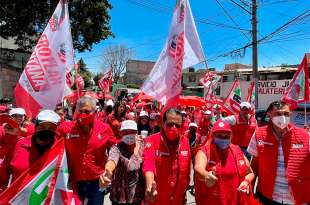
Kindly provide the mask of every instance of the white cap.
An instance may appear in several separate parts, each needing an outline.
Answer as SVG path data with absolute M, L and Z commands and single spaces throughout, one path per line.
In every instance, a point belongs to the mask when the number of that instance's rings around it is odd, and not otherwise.
M 107 101 L 106 104 L 108 106 L 112 106 L 113 107 L 114 105 L 113 101 L 111 99 Z
M 213 113 L 209 110 L 207 110 L 203 113 L 206 115 L 211 115 Z
M 131 120 L 126 120 L 122 122 L 121 125 L 120 131 L 127 130 L 137 130 L 137 123 L 135 121 Z
M 24 109 L 22 108 L 13 108 L 9 111 L 9 115 L 11 116 L 16 114 L 19 115 L 26 115 L 26 113 Z
M 245 107 L 249 109 L 251 108 L 251 104 L 248 102 L 242 102 L 240 105 L 241 108 Z
M 187 114 L 186 111 L 181 111 L 181 114 Z
M 38 123 L 46 122 L 50 122 L 56 124 L 58 124 L 60 120 L 60 116 L 55 112 L 52 110 L 44 110 L 40 112 L 39 113 L 37 116 L 36 120 L 40 122 Z
M 147 112 L 142 110 L 143 111 L 141 111 L 139 116 L 142 117 L 146 116 L 149 117 L 149 116 Z
M 198 125 L 195 123 L 191 123 L 190 122 L 189 127 L 194 127 L 198 128 Z

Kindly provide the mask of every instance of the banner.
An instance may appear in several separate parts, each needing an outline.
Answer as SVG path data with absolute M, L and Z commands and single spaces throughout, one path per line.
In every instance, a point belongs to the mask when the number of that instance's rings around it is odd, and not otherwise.
M 236 114 L 238 114 L 240 112 L 241 96 L 241 92 L 240 83 L 238 79 L 236 79 L 233 84 L 230 91 L 228 96 L 227 97 L 224 102 L 224 106 L 233 113 Z
M 55 109 L 56 105 L 62 102 L 64 96 L 71 92 L 66 83 L 66 76 L 74 67 L 74 58 L 68 10 L 68 1 L 62 0 L 58 3 L 57 7 L 49 21 L 36 46 L 15 88 L 16 107 L 23 107 L 29 116 L 36 116 L 36 115 L 40 109 Z
M 307 56 L 305 55 L 295 74 L 286 91 L 282 98 L 282 100 L 290 104 L 291 104 L 291 109 L 295 109 L 298 105 L 298 103 L 309 102 L 309 71 L 308 67 Z
M 246 101 L 250 103 L 253 109 L 254 107 L 255 109 L 255 90 L 254 81 L 252 81 L 250 86 L 248 90 L 248 95 Z
M 62 138 L 55 146 L 46 153 L 18 178 L 0 195 L 0 204 L 9 204 L 13 205 L 28 204 L 48 204 L 67 205 L 80 204 L 80 202 L 74 194 L 69 185 L 69 174 L 67 162 L 67 158 L 64 146 L 64 141 Z
M 180 95 L 181 91 L 182 69 L 187 68 L 204 61 L 204 55 L 193 18 L 188 0 L 178 0 L 175 8 L 168 38 L 162 51 L 157 61 L 148 77 L 144 83 L 141 90 L 146 94 L 152 96 L 157 100 L 163 104 L 165 104 L 174 97 Z

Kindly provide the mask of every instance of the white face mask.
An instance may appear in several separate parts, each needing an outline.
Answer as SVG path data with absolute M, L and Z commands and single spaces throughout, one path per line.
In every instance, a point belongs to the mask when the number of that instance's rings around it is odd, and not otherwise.
M 129 135 L 124 135 L 122 138 L 122 140 L 125 144 L 130 145 L 131 145 L 135 144 L 136 140 L 136 135 L 134 134 L 127 134 Z
M 289 117 L 282 115 L 280 116 L 276 116 L 272 118 L 272 120 L 273 124 L 277 126 L 278 128 L 283 129 L 287 127 L 290 121 L 290 117 Z

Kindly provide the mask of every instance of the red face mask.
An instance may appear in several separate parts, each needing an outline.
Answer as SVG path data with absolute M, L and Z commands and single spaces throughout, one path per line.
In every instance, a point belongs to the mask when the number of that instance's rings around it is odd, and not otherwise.
M 88 125 L 93 123 L 95 115 L 94 113 L 86 114 L 87 113 L 83 113 L 79 115 L 79 119 L 78 120 L 81 125 Z
M 167 135 L 168 140 L 173 141 L 177 139 L 178 137 L 179 139 L 180 128 L 172 127 L 171 128 L 167 127 L 165 131 L 166 137 Z

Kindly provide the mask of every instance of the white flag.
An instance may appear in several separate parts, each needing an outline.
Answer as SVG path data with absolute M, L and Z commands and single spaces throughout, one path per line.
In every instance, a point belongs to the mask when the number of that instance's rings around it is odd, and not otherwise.
M 60 0 L 55 10 L 39 40 L 20 78 L 15 90 L 16 103 L 18 107 L 23 107 L 30 115 L 35 116 L 40 109 L 54 109 L 58 103 L 62 102 L 63 98 L 68 92 L 69 88 L 66 83 L 66 75 L 74 66 L 72 39 L 71 34 L 68 10 L 68 2 L 65 0 Z
M 188 0 L 178 0 L 175 8 L 168 38 L 158 60 L 157 61 L 148 77 L 144 83 L 142 88 L 142 92 L 153 97 L 164 105 L 170 99 L 180 94 L 181 92 L 182 69 L 187 68 L 204 61 L 203 51 L 195 25 Z

